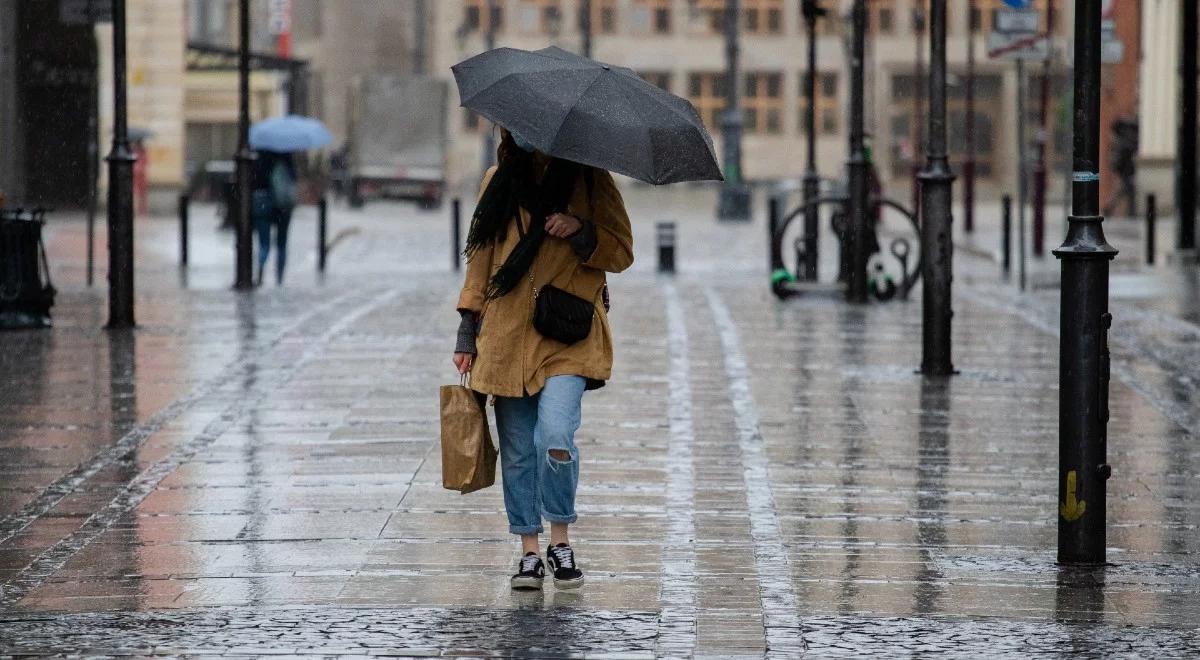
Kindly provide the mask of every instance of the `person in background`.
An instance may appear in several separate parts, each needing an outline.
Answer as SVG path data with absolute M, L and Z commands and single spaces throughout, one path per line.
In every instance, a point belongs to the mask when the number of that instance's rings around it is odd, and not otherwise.
M 1110 164 L 1119 181 L 1119 185 L 1113 192 L 1104 207 L 1102 213 L 1107 216 L 1113 214 L 1123 200 L 1127 215 L 1131 217 L 1136 215 L 1136 161 L 1138 146 L 1138 125 L 1135 119 L 1123 116 L 1114 121 L 1111 127 L 1113 138 L 1110 149 L 1111 155 Z
M 288 231 L 292 214 L 297 201 L 297 181 L 295 164 L 292 154 L 260 150 L 255 163 L 252 190 L 252 216 L 259 243 L 257 282 L 260 287 L 264 279 L 265 266 L 270 254 L 273 230 L 276 250 L 276 285 L 282 284 L 286 262 Z

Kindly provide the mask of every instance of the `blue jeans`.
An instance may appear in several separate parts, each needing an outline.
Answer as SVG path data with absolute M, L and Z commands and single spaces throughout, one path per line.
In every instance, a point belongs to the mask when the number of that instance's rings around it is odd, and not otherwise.
M 579 473 L 579 454 L 574 442 L 574 434 L 581 424 L 581 404 L 586 382 L 582 376 L 560 375 L 548 378 L 542 390 L 533 396 L 519 397 L 496 397 L 494 408 L 498 430 L 502 469 L 504 498 L 511 534 L 529 534 L 543 532 L 542 519 L 560 523 L 574 523 L 577 518 L 574 505 Z M 569 460 L 561 460 L 551 455 L 550 451 L 555 449 L 568 451 Z
M 277 253 L 276 260 L 276 283 L 282 283 L 287 257 L 288 230 L 293 209 L 276 207 L 270 200 L 269 192 L 260 190 L 254 192 L 253 209 L 253 222 L 258 238 L 259 249 L 257 257 L 258 265 L 258 279 L 260 283 L 264 280 L 264 269 L 269 257 L 272 245 L 272 228 L 274 228 Z

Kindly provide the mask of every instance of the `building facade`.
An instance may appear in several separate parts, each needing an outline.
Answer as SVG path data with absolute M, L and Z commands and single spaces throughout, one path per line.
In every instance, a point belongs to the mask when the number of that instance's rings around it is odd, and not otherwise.
M 344 138 L 349 84 L 355 74 L 426 71 L 449 82 L 451 65 L 482 51 L 492 23 L 497 45 L 533 49 L 553 44 L 576 52 L 580 47 L 579 0 L 495 0 L 496 14 L 488 13 L 489 0 L 252 0 L 252 46 L 264 67 L 252 74 L 252 119 L 297 110 L 324 119 L 339 140 Z M 0 188 L 13 197 L 70 206 L 83 198 L 91 97 L 97 102 L 100 158 L 108 151 L 111 121 L 111 25 L 83 26 L 62 24 L 58 0 L 0 0 L 0 133 L 6 147 L 0 154 Z M 148 178 L 165 206 L 210 161 L 230 158 L 236 145 L 236 74 L 226 57 L 236 48 L 236 0 L 128 0 L 130 125 L 150 131 Z M 593 57 L 634 69 L 651 82 L 692 101 L 709 126 L 720 151 L 719 119 L 725 97 L 724 0 L 592 0 Z M 805 147 L 803 82 L 807 45 L 800 0 L 741 0 L 741 97 L 745 114 L 744 171 L 752 182 L 798 177 L 803 173 Z M 917 71 L 929 47 L 919 20 L 922 0 L 869 0 L 867 123 L 874 161 L 890 195 L 906 202 L 912 174 L 922 161 L 925 86 Z M 1178 31 L 1176 0 L 1113 0 L 1115 30 L 1125 46 L 1121 62 L 1104 67 L 1105 121 L 1131 113 L 1163 119 L 1142 127 L 1141 174 L 1146 183 L 1172 180 Z M 954 168 L 961 171 L 969 26 L 974 25 L 977 175 L 983 199 L 1016 190 L 1016 76 L 1013 62 L 988 58 L 987 35 L 1001 0 L 948 3 L 949 135 Z M 849 0 L 823 0 L 829 12 L 818 27 L 817 150 L 819 174 L 828 179 L 843 178 L 847 137 Z M 1047 130 L 1052 200 L 1067 174 L 1070 146 L 1069 50 L 1074 3 L 1056 0 Z M 459 107 L 448 107 L 450 186 L 462 192 L 473 190 L 480 174 L 487 122 Z M 1028 141 L 1037 136 L 1041 62 L 1026 66 Z M 45 148 L 36 138 L 48 130 L 39 120 L 75 130 L 59 151 Z M 1158 37 L 1143 49 L 1138 36 L 1151 26 Z M 33 39 L 34 32 L 56 34 L 55 40 Z M 1043 16 L 1049 0 L 1036 0 Z M 276 14 L 290 7 L 285 22 Z
M 592 0 L 593 57 L 633 69 L 650 81 L 691 101 L 703 117 L 720 148 L 719 115 L 724 108 L 725 60 L 722 27 L 724 0 Z M 803 83 L 807 45 L 800 0 L 741 0 L 742 103 L 745 114 L 744 171 L 750 181 L 798 177 L 803 173 L 805 140 Z M 868 5 L 867 124 L 875 163 L 891 196 L 907 201 L 913 173 L 923 160 L 925 78 L 917 76 L 928 51 L 928 35 L 922 28 L 922 0 L 869 0 Z M 1003 0 L 974 0 L 974 13 L 965 1 L 948 3 L 948 131 L 953 165 L 958 171 L 967 146 L 965 127 L 968 44 L 973 41 L 975 54 L 975 142 L 979 196 L 986 198 L 1017 190 L 1017 78 L 1015 62 L 988 57 L 987 36 Z M 578 52 L 581 42 L 578 0 L 496 0 L 497 12 L 490 17 L 487 0 L 447 0 L 437 3 L 433 20 L 434 74 L 450 77 L 449 66 L 484 50 L 486 30 L 494 22 L 496 45 L 530 49 L 553 45 Z M 822 178 L 842 178 L 846 156 L 848 99 L 849 0 L 825 0 L 829 14 L 818 23 L 817 145 L 818 167 Z M 1062 191 L 1069 172 L 1071 121 L 1069 77 L 1074 2 L 1054 0 L 1052 51 L 1045 129 L 1051 200 Z M 1116 22 L 1125 47 L 1121 64 L 1106 65 L 1105 104 L 1122 114 L 1137 102 L 1137 85 L 1121 83 L 1139 60 L 1139 0 L 1121 0 Z M 479 178 L 486 122 L 459 108 L 451 124 L 451 177 L 466 189 Z M 1042 62 L 1026 63 L 1026 138 L 1032 145 L 1039 132 Z M 1036 1 L 1045 26 L 1048 0 Z

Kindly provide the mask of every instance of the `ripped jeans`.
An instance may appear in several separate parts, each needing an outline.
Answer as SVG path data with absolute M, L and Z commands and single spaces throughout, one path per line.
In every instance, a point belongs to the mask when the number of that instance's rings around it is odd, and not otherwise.
M 511 534 L 542 533 L 542 517 L 552 522 L 574 523 L 577 518 L 574 505 L 579 472 L 579 454 L 574 442 L 574 435 L 581 422 L 581 404 L 586 382 L 582 376 L 558 375 L 547 379 L 543 389 L 531 397 L 496 397 L 494 408 L 499 438 L 504 498 Z M 565 452 L 570 457 L 562 461 L 551 454 Z

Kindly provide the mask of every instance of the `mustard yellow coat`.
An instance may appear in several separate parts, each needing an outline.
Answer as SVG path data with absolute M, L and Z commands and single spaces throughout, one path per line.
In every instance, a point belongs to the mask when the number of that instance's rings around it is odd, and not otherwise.
M 548 377 L 559 375 L 576 375 L 599 381 L 609 380 L 613 358 L 612 335 L 602 300 L 607 272 L 622 272 L 633 263 L 631 225 L 622 200 L 611 174 L 603 170 L 594 170 L 590 200 L 584 175 L 578 176 L 566 212 L 593 222 L 596 229 L 596 249 L 582 262 L 567 240 L 547 235 L 528 273 L 512 291 L 493 300 L 484 299 L 488 281 L 504 262 L 521 237 L 514 224 L 509 226 L 502 241 L 476 250 L 469 259 L 457 309 L 475 311 L 480 317 L 480 328 L 476 343 L 477 353 L 471 370 L 470 387 L 477 391 L 498 396 L 517 397 L 539 393 Z M 535 291 L 547 283 L 594 303 L 596 311 L 588 337 L 570 346 L 542 336 L 532 325 Z M 525 232 L 531 226 L 529 213 L 522 207 L 513 222 L 521 222 Z M 480 188 L 485 189 L 496 167 L 488 169 Z M 544 169 L 545 161 L 539 157 L 539 163 Z

